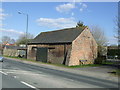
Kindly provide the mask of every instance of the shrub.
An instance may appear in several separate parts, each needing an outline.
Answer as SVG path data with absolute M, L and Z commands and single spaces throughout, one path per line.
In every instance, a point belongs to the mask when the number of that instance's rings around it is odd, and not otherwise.
M 102 64 L 102 63 L 104 59 L 101 57 L 99 57 L 95 59 L 94 64 Z

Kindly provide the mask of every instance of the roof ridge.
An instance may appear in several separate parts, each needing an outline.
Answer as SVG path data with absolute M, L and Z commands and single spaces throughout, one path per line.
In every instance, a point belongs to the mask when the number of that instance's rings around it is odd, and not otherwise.
M 60 31 L 68 30 L 73 29 L 78 29 L 75 27 L 71 27 L 73 28 L 67 28 L 55 30 L 51 31 L 41 32 L 42 33 L 47 33 Z M 83 28 L 83 30 L 86 28 L 81 27 L 79 28 Z

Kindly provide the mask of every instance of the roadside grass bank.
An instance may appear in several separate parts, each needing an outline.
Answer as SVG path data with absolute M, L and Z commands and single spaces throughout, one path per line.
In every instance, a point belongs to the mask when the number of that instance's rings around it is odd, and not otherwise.
M 107 61 L 103 61 L 102 64 L 112 65 L 118 63 L 118 62 Z
M 112 72 L 115 72 L 116 75 L 120 76 L 120 70 L 118 69 Z
M 45 64 L 57 66 L 61 67 L 70 68 L 78 68 L 91 67 L 103 66 L 105 64 L 113 64 L 113 62 L 104 62 L 101 64 L 91 64 L 83 65 L 85 64 L 73 66 L 68 66 L 60 64 L 58 64 L 46 63 L 42 62 L 29 59 L 22 58 L 13 56 L 3 56 L 5 57 L 17 59 L 25 61 L 28 61 L 36 63 Z
M 120 78 L 120 70 L 119 69 L 115 69 L 117 70 L 114 70 L 108 73 L 111 73 L 112 75 L 119 76 Z

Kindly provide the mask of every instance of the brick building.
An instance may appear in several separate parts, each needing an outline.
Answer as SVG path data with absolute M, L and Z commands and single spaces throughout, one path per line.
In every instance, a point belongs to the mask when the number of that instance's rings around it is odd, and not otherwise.
M 38 35 L 29 43 L 28 42 L 27 57 L 29 59 L 33 59 L 37 61 L 52 63 L 58 64 L 62 64 L 70 66 L 82 64 L 93 64 L 94 62 L 94 60 L 97 56 L 97 44 L 90 31 L 88 27 L 79 27 L 75 28 L 69 28 L 60 30 L 45 32 L 43 32 Z

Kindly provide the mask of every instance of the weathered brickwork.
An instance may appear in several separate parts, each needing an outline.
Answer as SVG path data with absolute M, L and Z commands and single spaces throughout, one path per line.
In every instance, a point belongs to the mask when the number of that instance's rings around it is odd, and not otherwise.
M 90 32 L 89 28 L 87 27 L 88 28 L 84 28 L 86 29 L 82 31 L 80 35 L 76 37 L 77 38 L 70 43 L 68 44 L 57 44 L 53 43 L 48 45 L 49 44 L 41 44 L 31 45 L 33 44 L 28 45 L 27 58 L 30 59 L 36 60 L 36 55 L 38 54 L 36 54 L 38 46 L 40 49 L 40 47 L 43 48 L 43 47 L 48 48 L 47 55 L 47 61 L 48 63 L 63 64 L 70 66 L 84 64 L 93 64 L 94 62 L 94 60 L 97 56 L 97 44 L 95 40 Z
M 87 27 L 72 43 L 72 48 L 70 58 L 68 66 L 69 64 L 69 66 L 83 64 L 93 64 L 94 62 L 94 60 L 97 56 L 97 44 L 92 35 L 90 32 L 90 31 Z
M 30 59 L 36 60 L 36 55 L 37 47 L 42 47 L 42 48 L 44 47 L 48 47 L 48 51 L 47 62 L 52 63 L 59 64 L 63 64 L 64 58 L 64 52 L 65 54 L 64 50 L 66 50 L 67 53 L 68 49 L 71 49 L 71 45 L 44 45 L 40 44 L 38 45 L 28 45 L 28 54 L 27 58 Z
M 28 59 L 36 60 L 36 48 L 32 48 L 38 46 L 36 45 L 28 45 L 27 52 L 27 59 Z
M 6 49 L 6 47 L 3 51 L 3 55 L 8 56 L 16 56 L 16 58 L 19 54 L 18 50 L 14 49 Z

